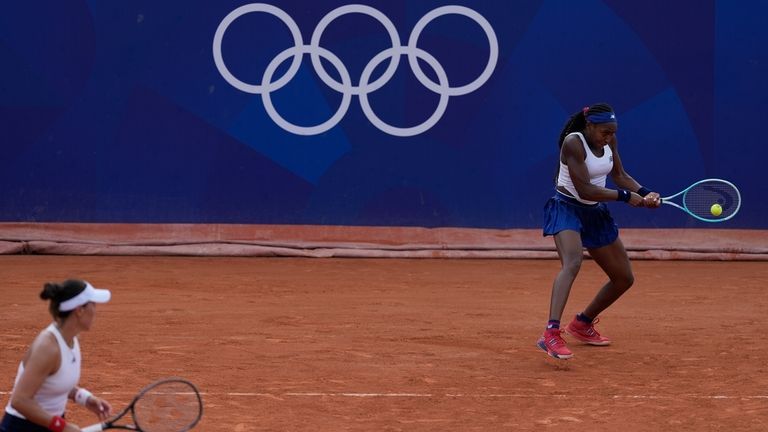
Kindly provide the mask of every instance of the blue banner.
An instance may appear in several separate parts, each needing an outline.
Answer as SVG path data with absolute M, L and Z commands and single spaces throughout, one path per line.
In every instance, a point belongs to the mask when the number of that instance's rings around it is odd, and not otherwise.
M 506 228 L 539 228 L 544 203 L 551 194 L 558 157 L 558 134 L 569 115 L 586 105 L 607 101 L 619 116 L 619 148 L 625 168 L 639 183 L 668 196 L 705 177 L 724 177 L 739 186 L 744 201 L 740 213 L 722 228 L 768 228 L 766 183 L 757 179 L 768 154 L 759 128 L 768 116 L 768 29 L 762 22 L 768 3 L 697 1 L 429 1 L 387 0 L 359 2 L 289 0 L 255 4 L 242 1 L 74 1 L 8 2 L 0 16 L 0 221 L 302 224 Z M 653 211 L 613 203 L 610 208 L 622 227 L 708 227 L 669 206 Z

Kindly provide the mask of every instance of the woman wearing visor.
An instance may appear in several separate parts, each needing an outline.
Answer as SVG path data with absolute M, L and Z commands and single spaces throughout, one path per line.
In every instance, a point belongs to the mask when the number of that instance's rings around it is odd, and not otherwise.
M 46 283 L 40 295 L 41 299 L 49 301 L 49 310 L 55 321 L 38 334 L 19 365 L 12 393 L 0 426 L 0 432 L 78 432 L 80 428 L 64 419 L 68 400 L 72 400 L 95 413 L 101 422 L 111 415 L 112 406 L 106 401 L 95 396 L 87 390 L 78 386 L 81 369 L 81 354 L 77 336 L 80 332 L 89 330 L 93 323 L 96 311 L 96 303 L 107 303 L 112 295 L 108 290 L 95 288 L 84 280 L 67 280 L 60 283 Z

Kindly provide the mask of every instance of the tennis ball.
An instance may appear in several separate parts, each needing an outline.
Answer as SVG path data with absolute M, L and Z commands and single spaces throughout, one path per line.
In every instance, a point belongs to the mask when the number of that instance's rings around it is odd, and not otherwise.
M 711 206 L 710 211 L 713 216 L 720 216 L 722 212 L 722 208 L 720 204 L 719 204 L 716 203 Z

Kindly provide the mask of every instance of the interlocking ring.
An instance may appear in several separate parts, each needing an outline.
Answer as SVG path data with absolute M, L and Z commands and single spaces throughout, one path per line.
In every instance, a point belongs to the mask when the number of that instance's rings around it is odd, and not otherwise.
M 439 7 L 425 14 L 413 28 L 406 46 L 401 46 L 397 29 L 388 17 L 373 7 L 358 4 L 342 6 L 331 11 L 321 19 L 313 32 L 309 46 L 304 44 L 300 30 L 295 22 L 286 12 L 272 5 L 261 3 L 254 3 L 239 7 L 228 14 L 219 25 L 213 38 L 213 58 L 218 71 L 229 84 L 241 91 L 252 94 L 261 94 L 266 112 L 275 123 L 286 131 L 299 135 L 316 135 L 327 131 L 339 123 L 348 110 L 352 96 L 358 96 L 363 113 L 373 125 L 383 132 L 396 136 L 404 137 L 418 135 L 430 129 L 441 119 L 447 107 L 450 96 L 461 96 L 475 91 L 491 77 L 498 60 L 498 41 L 491 25 L 482 15 L 472 9 L 455 5 Z M 294 46 L 283 51 L 270 62 L 265 71 L 260 84 L 250 84 L 240 80 L 227 68 L 222 55 L 222 43 L 225 32 L 236 19 L 250 12 L 261 12 L 273 15 L 282 21 L 288 28 L 294 40 Z M 459 87 L 451 87 L 444 68 L 432 55 L 417 47 L 419 37 L 426 26 L 435 19 L 448 14 L 458 14 L 475 21 L 485 33 L 489 44 L 489 55 L 487 64 L 482 72 L 474 81 Z M 318 125 L 307 127 L 294 125 L 283 118 L 276 110 L 271 100 L 271 93 L 285 86 L 298 72 L 304 54 L 309 54 L 316 73 L 321 80 L 332 89 L 342 94 L 342 100 L 336 113 L 328 120 Z M 322 34 L 330 23 L 337 18 L 350 13 L 365 14 L 379 21 L 388 33 L 392 46 L 375 55 L 365 67 L 361 75 L 358 85 L 354 85 L 345 64 L 330 51 L 319 46 Z M 410 66 L 419 83 L 440 96 L 435 112 L 423 123 L 410 127 L 395 127 L 384 122 L 375 114 L 368 100 L 368 95 L 386 85 L 395 74 L 402 55 L 407 55 Z M 273 81 L 273 76 L 278 67 L 290 57 L 294 58 L 284 75 Z M 383 74 L 373 82 L 368 82 L 376 67 L 388 59 L 389 64 Z M 321 57 L 331 63 L 341 78 L 340 83 L 327 73 L 322 63 Z M 422 70 L 419 59 L 427 63 L 437 75 L 438 83 L 433 82 Z

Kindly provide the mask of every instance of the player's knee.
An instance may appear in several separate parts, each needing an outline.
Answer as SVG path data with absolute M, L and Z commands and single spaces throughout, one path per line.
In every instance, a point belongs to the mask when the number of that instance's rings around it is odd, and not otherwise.
M 579 272 L 582 262 L 582 256 L 572 257 L 574 258 L 564 260 L 562 267 L 562 272 L 571 276 L 575 278 Z
M 613 284 L 623 291 L 628 290 L 634 283 L 634 274 L 630 271 L 617 276 L 613 280 Z
M 634 275 L 631 273 L 630 273 L 626 276 L 625 280 L 625 284 L 627 290 L 628 289 L 634 284 Z

